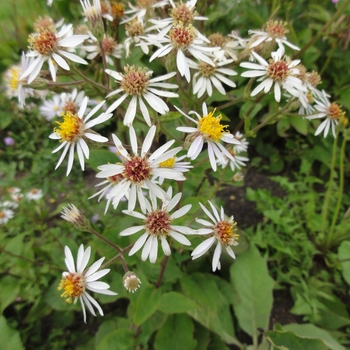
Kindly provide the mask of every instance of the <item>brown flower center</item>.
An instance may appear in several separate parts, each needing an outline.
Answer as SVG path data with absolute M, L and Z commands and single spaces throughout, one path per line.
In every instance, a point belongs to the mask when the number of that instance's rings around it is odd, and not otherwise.
M 147 215 L 145 227 L 150 234 L 157 235 L 167 235 L 171 228 L 170 227 L 170 222 L 172 221 L 168 212 L 160 210 L 155 210 L 157 211 L 153 211 Z
M 69 112 L 73 114 L 77 114 L 78 110 L 78 107 L 75 102 L 71 101 L 67 101 L 64 106 L 63 108 L 63 112 Z
M 107 38 L 103 38 L 102 42 L 102 46 L 105 54 L 108 55 L 112 55 L 117 45 L 116 41 L 113 39 L 109 37 L 105 37 Z
M 188 25 L 192 23 L 194 19 L 195 14 L 193 10 L 186 6 L 186 4 L 180 3 L 180 4 L 176 6 L 177 7 L 171 9 L 170 14 L 170 15 L 173 19 L 174 26 L 181 22 L 184 25 Z
M 126 23 L 125 28 L 126 30 L 128 35 L 131 37 L 139 36 L 144 34 L 144 28 L 142 23 L 137 20 L 137 18 L 135 18 L 127 24 Z
M 135 184 L 139 184 L 142 185 L 144 181 L 151 178 L 152 174 L 151 168 L 149 163 L 148 160 L 139 156 L 135 156 L 126 162 L 123 174 L 123 177 Z
M 137 70 L 134 66 L 125 66 L 124 69 L 126 73 L 123 77 L 122 81 L 120 83 L 122 89 L 129 95 L 142 95 L 145 91 L 148 85 L 149 79 L 149 75 L 146 68 L 143 69 L 139 67 Z
M 157 0 L 137 0 L 136 3 L 138 8 L 142 8 L 147 9 L 151 7 L 156 1 Z
M 215 66 L 213 66 L 203 61 L 201 61 L 198 63 L 198 67 L 200 72 L 203 76 L 208 77 L 212 75 L 215 75 L 217 67 Z
M 169 36 L 172 44 L 177 47 L 180 48 L 184 48 L 192 44 L 196 36 L 193 28 L 190 24 L 189 26 L 185 27 L 181 24 L 180 24 L 175 27 L 172 28 L 169 32 Z
M 278 21 L 271 21 L 273 20 L 266 22 L 266 32 L 270 34 L 271 37 L 278 38 L 282 38 L 286 35 L 285 34 L 289 32 L 290 31 L 286 28 L 287 24 L 286 22 Z
M 286 79 L 288 77 L 289 73 L 289 68 L 286 62 L 282 60 L 277 61 L 271 60 L 269 61 L 269 65 L 267 71 L 267 76 L 271 78 L 276 81 L 282 81 Z
M 32 49 L 38 52 L 42 55 L 50 55 L 56 49 L 58 40 L 55 32 L 51 31 L 52 30 L 44 29 L 39 35 L 33 34 L 29 35 L 28 41 L 30 45 L 30 49 Z
M 218 238 L 221 242 L 223 244 L 226 246 L 231 245 L 233 245 L 237 240 L 239 236 L 236 232 L 237 230 L 237 223 L 234 221 L 230 222 L 228 221 L 221 221 L 216 224 L 216 225 L 214 229 L 214 233 Z
M 215 34 L 211 34 L 208 38 L 210 41 L 209 47 L 220 47 L 222 48 L 227 41 L 227 40 L 222 34 L 218 33 L 213 33 Z
M 339 120 L 340 118 L 345 116 L 345 112 L 342 111 L 339 105 L 333 102 L 328 108 L 328 117 L 333 120 Z

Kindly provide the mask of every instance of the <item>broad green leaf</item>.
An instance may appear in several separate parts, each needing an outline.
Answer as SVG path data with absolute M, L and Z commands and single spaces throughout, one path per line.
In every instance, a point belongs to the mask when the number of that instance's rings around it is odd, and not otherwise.
M 277 126 L 277 131 L 278 135 L 282 137 L 286 137 L 287 136 L 286 131 L 290 128 L 290 124 L 288 118 L 284 116 L 283 118 L 278 121 Z
M 269 331 L 264 333 L 269 341 L 274 345 L 274 349 L 287 350 L 304 350 L 308 349 L 317 350 L 329 350 L 321 339 L 303 338 L 299 337 L 291 331 Z
M 236 302 L 234 305 L 234 310 L 241 328 L 251 336 L 258 336 L 257 328 L 268 328 L 270 313 L 272 308 L 273 298 L 272 292 L 274 283 L 273 279 L 269 275 L 265 258 L 261 257 L 257 248 L 252 244 L 249 249 L 239 256 L 241 257 L 230 267 L 231 281 L 236 294 Z
M 342 260 L 349 259 L 349 260 L 341 262 L 343 276 L 346 282 L 350 285 L 350 241 L 343 241 L 340 245 L 338 249 L 338 256 L 339 260 Z
M 194 326 L 192 321 L 188 315 L 184 314 L 175 314 L 169 316 L 163 325 L 159 330 L 156 336 L 155 343 L 155 349 L 158 350 L 168 349 L 175 350 L 194 350 L 196 347 L 197 341 L 195 340 L 193 335 L 194 331 Z
M 146 320 L 157 310 L 160 300 L 161 294 L 161 290 L 157 289 L 152 285 L 149 285 L 141 289 L 141 292 L 137 300 L 135 305 L 133 319 L 134 323 L 138 326 L 142 324 Z
M 111 350 L 109 349 L 118 350 L 128 350 L 133 348 L 134 338 L 134 332 L 127 328 L 119 328 L 112 332 L 107 334 L 99 344 L 99 345 L 96 350 Z
M 220 289 L 210 274 L 195 273 L 193 274 L 184 276 L 180 280 L 182 290 L 187 297 L 197 303 L 198 308 L 187 312 L 194 319 L 205 327 L 219 335 L 224 341 L 230 344 L 239 344 L 239 343 L 234 334 L 234 327 L 229 308 L 229 302 L 221 292 Z
M 22 344 L 19 332 L 9 327 L 6 320 L 3 316 L 0 316 L 0 337 L 1 341 L 0 344 L 0 349 L 9 350 L 24 350 L 23 344 Z
M 158 305 L 159 310 L 165 313 L 183 313 L 197 308 L 197 307 L 196 303 L 179 293 L 175 292 L 168 292 L 170 293 L 163 294 L 160 300 L 159 307 Z
M 312 324 L 289 324 L 282 327 L 287 331 L 290 331 L 295 333 L 298 337 L 313 338 L 317 338 L 321 339 L 328 349 L 333 350 L 345 350 L 345 348 L 340 344 L 326 331 Z M 311 346 L 310 349 L 314 349 Z
M 301 134 L 306 136 L 308 133 L 309 121 L 303 118 L 298 116 L 299 117 L 288 117 L 289 121 L 293 128 Z
M 10 276 L 4 276 L 0 281 L 0 291 L 1 289 L 0 298 L 0 314 L 2 314 L 5 308 L 9 305 L 18 297 L 18 293 L 20 289 L 20 286 L 19 281 L 17 278 Z
M 195 331 L 194 333 L 196 341 L 197 339 L 197 343 L 196 350 L 198 350 L 207 349 L 210 342 L 211 335 L 214 335 L 211 332 L 200 324 L 196 322 L 195 327 Z

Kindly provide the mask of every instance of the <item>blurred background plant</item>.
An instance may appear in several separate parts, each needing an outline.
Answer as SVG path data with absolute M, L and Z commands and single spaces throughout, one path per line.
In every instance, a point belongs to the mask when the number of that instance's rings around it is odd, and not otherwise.
M 59 217 L 62 209 L 71 203 L 78 207 L 104 237 L 124 247 L 130 245 L 129 237 L 120 237 L 118 233 L 138 222 L 110 209 L 105 215 L 105 202 L 86 201 L 94 192 L 96 167 L 110 161 L 110 150 L 93 149 L 85 173 L 74 167 L 69 177 L 65 177 L 65 169 L 54 170 L 57 160 L 52 154 L 50 136 L 55 123 L 44 118 L 40 110 L 41 98 L 28 98 L 26 109 L 19 108 L 16 100 L 6 97 L 5 80 L 0 96 L 0 238 L 0 310 L 0 349 L 169 349 L 265 349 L 285 347 L 289 349 L 313 349 L 350 349 L 348 308 L 350 279 L 349 188 L 348 129 L 334 142 L 332 137 L 313 136 L 318 120 L 308 121 L 293 113 L 277 114 L 276 120 L 257 132 L 253 131 L 277 110 L 273 95 L 232 104 L 231 100 L 243 94 L 245 78 L 236 77 L 237 88 L 227 95 L 214 94 L 205 101 L 219 107 L 231 130 L 245 132 L 249 137 L 249 164 L 243 171 L 245 180 L 236 182 L 228 172 L 219 174 L 208 171 L 208 165 L 200 162 L 193 171 L 193 179 L 206 175 L 202 182 L 185 185 L 183 204 L 205 203 L 220 190 L 220 197 L 215 199 L 215 204 L 223 204 L 227 214 L 235 216 L 240 228 L 240 244 L 235 249 L 236 261 L 222 255 L 221 270 L 211 274 L 211 256 L 190 262 L 190 250 L 176 245 L 166 266 L 141 261 L 137 256 L 128 257 L 128 265 L 143 283 L 135 293 L 129 293 L 123 286 L 124 268 L 118 263 L 111 265 L 112 272 L 105 279 L 118 296 L 99 296 L 105 315 L 102 319 L 89 317 L 87 325 L 82 322 L 80 306 L 65 303 L 57 289 L 64 266 L 64 246 L 69 246 L 75 257 L 80 242 L 92 246 L 93 258 L 112 257 L 115 251 L 96 237 L 80 231 Z M 294 58 L 300 58 L 309 71 L 316 70 L 322 77 L 321 85 L 344 110 L 350 109 L 349 34 L 350 6 L 346 0 L 335 3 L 331 1 L 247 1 L 210 0 L 197 2 L 197 12 L 210 18 L 205 23 L 205 33 L 229 33 L 233 30 L 245 38 L 250 29 L 259 29 L 270 19 L 278 19 L 288 22 L 288 40 L 302 49 L 294 52 Z M 0 70 L 3 74 L 13 64 L 20 61 L 22 52 L 27 50 L 27 39 L 39 14 L 74 23 L 82 14 L 80 1 L 56 0 L 47 8 L 46 1 L 6 0 L 1 9 Z M 162 69 L 157 62 L 149 64 L 140 51 L 126 62 L 150 66 L 153 70 Z M 104 134 L 122 128 L 122 124 L 108 122 L 96 130 Z M 169 130 L 176 127 L 176 116 L 170 113 L 164 123 Z M 85 88 L 85 95 L 96 95 L 94 86 Z M 199 215 L 196 207 L 188 214 L 192 217 Z M 125 36 L 123 26 L 119 26 L 121 39 Z M 179 224 L 187 224 L 188 220 L 180 218 Z M 127 208 L 126 203 L 121 203 L 122 210 Z M 201 243 L 196 236 L 192 242 Z

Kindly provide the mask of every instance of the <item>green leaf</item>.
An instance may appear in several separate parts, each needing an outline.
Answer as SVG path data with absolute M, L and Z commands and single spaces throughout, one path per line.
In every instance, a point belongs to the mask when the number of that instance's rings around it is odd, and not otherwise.
M 197 307 L 196 303 L 179 293 L 175 292 L 168 292 L 170 293 L 163 294 L 161 298 L 159 306 L 159 310 L 165 313 L 183 313 L 197 308 Z
M 282 327 L 287 331 L 290 331 L 295 333 L 298 337 L 311 338 L 320 338 L 325 345 L 327 349 L 334 350 L 345 350 L 345 348 L 341 345 L 326 331 L 312 324 L 289 324 Z M 303 349 L 315 349 L 312 347 L 306 347 Z
M 308 133 L 308 131 L 309 121 L 300 117 L 290 117 L 288 118 L 290 123 L 295 130 L 301 134 L 306 136 Z
M 341 264 L 343 276 L 346 282 L 350 285 L 350 241 L 343 241 L 340 245 L 338 249 L 338 256 L 339 260 L 342 260 L 349 259 L 349 260 L 341 262 Z
M 0 316 L 0 329 L 1 349 L 8 350 L 20 350 L 24 349 L 19 333 L 19 332 L 9 327 L 6 320 L 3 316 Z
M 261 257 L 257 248 L 252 244 L 249 249 L 240 255 L 240 259 L 235 262 L 230 268 L 231 282 L 237 295 L 236 296 L 237 301 L 234 305 L 234 310 L 241 328 L 250 335 L 254 337 L 258 336 L 257 328 L 259 327 L 264 329 L 268 328 L 270 313 L 272 308 L 273 298 L 272 292 L 274 283 L 273 279 L 269 275 L 265 258 Z
M 112 332 L 107 334 L 99 344 L 99 345 L 96 350 L 111 350 L 109 349 L 118 350 L 128 350 L 133 348 L 134 337 L 134 333 L 129 329 L 125 328 L 119 328 Z
M 275 349 L 288 350 L 304 350 L 308 349 L 317 350 L 328 350 L 326 346 L 321 339 L 303 338 L 299 337 L 292 332 L 288 331 L 269 331 L 264 333 L 267 338 L 273 345 Z
M 119 162 L 121 161 L 119 157 L 117 155 L 110 151 L 105 149 L 91 149 L 89 159 L 85 160 L 89 165 L 91 167 L 95 169 L 102 164 L 115 163 Z
M 286 131 L 290 128 L 290 124 L 288 118 L 284 117 L 278 121 L 277 126 L 277 132 L 279 136 L 283 137 L 287 137 Z
M 174 315 L 170 315 L 158 332 L 155 341 L 155 349 L 158 350 L 168 349 L 171 348 L 171 350 L 195 350 L 197 342 L 193 336 L 194 330 L 194 326 L 192 321 L 188 315 L 182 314 L 176 314 Z
M 17 298 L 20 287 L 19 281 L 17 278 L 10 276 L 4 276 L 0 281 L 0 291 L 1 289 L 0 298 L 0 314 L 2 314 L 6 307 L 9 305 Z
M 160 117 L 160 121 L 165 123 L 170 121 L 179 119 L 182 115 L 180 112 L 174 111 L 170 111 Z
M 157 289 L 152 285 L 149 285 L 141 289 L 141 292 L 136 302 L 133 318 L 134 323 L 138 326 L 142 324 L 146 320 L 157 310 L 160 300 L 161 294 L 161 290 Z
M 180 280 L 182 290 L 187 297 L 198 304 L 198 308 L 197 309 L 186 311 L 190 316 L 205 327 L 219 335 L 224 341 L 230 344 L 239 344 L 239 343 L 234 334 L 234 327 L 229 308 L 229 303 L 225 296 L 221 292 L 212 275 L 199 273 L 192 274 L 183 276 Z

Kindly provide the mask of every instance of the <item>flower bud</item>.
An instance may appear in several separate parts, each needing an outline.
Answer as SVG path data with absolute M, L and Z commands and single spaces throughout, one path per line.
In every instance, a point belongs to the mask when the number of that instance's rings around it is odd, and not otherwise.
M 90 222 L 73 204 L 69 204 L 68 207 L 63 207 L 63 209 L 61 213 L 61 217 L 65 220 L 72 224 L 77 230 L 82 231 L 90 231 L 91 226 Z
M 123 278 L 123 282 L 124 286 L 129 292 L 133 292 L 134 293 L 140 286 L 141 282 L 134 272 L 130 271 L 128 271 L 124 276 Z

